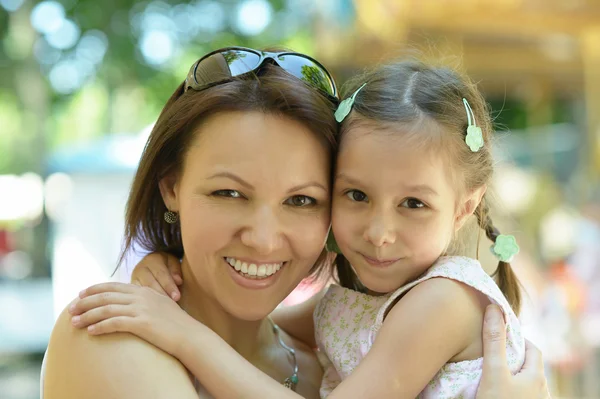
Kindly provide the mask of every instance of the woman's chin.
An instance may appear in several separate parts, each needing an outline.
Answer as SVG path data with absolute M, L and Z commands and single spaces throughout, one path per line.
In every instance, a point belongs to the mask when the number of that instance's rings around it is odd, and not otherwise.
M 231 303 L 224 306 L 228 311 L 231 315 L 237 319 L 246 321 L 250 322 L 255 321 L 259 321 L 264 319 L 277 307 L 278 303 L 268 303 L 261 304 L 253 302 L 247 302 L 244 304 L 237 303 Z

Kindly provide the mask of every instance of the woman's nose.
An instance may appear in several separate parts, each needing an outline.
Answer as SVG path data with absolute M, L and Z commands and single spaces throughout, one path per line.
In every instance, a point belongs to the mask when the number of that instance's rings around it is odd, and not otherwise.
M 255 249 L 257 253 L 265 255 L 276 251 L 282 246 L 283 240 L 283 235 L 279 218 L 277 214 L 269 207 L 265 206 L 258 209 L 252 219 L 248 228 L 243 231 L 241 238 L 244 245 Z

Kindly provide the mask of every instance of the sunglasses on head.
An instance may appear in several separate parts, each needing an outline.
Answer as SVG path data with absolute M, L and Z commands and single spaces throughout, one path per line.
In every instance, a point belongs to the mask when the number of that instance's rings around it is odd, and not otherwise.
M 267 52 L 241 47 L 229 47 L 214 51 L 204 56 L 192 65 L 185 82 L 184 92 L 190 89 L 199 91 L 249 73 L 258 72 L 265 63 L 270 63 L 276 65 L 295 77 L 321 92 L 328 98 L 336 104 L 339 100 L 336 86 L 332 77 L 325 67 L 313 58 L 303 54 L 292 52 Z

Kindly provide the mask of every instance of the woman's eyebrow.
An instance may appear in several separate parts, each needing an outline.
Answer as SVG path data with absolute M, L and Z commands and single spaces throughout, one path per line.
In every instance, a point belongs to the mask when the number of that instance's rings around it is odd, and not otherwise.
M 256 188 L 254 186 L 239 176 L 234 173 L 222 171 L 224 172 L 218 172 L 212 175 L 207 178 L 209 180 L 219 178 L 226 178 L 237 182 L 241 185 L 250 190 L 254 190 Z M 327 193 L 328 189 L 322 184 L 316 181 L 313 181 L 301 184 L 300 184 L 289 189 L 288 193 L 296 192 L 309 187 L 315 187 L 321 189 Z
M 310 182 L 309 182 L 297 185 L 288 190 L 288 193 L 296 192 L 309 187 L 315 187 L 320 189 L 328 193 L 329 191 L 325 186 L 318 182 L 314 181 Z
M 254 186 L 249 183 L 240 177 L 230 172 L 219 172 L 212 175 L 207 178 L 209 180 L 217 178 L 227 178 L 234 181 L 238 182 L 241 185 L 250 190 L 254 190 Z

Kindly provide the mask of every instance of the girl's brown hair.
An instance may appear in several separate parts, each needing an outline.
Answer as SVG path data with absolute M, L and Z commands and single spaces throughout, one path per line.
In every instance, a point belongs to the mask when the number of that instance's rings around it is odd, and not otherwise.
M 125 241 L 119 264 L 123 262 L 130 249 L 151 252 L 167 252 L 179 258 L 184 254 L 179 223 L 169 224 L 163 218 L 166 208 L 159 189 L 159 181 L 167 175 L 181 170 L 186 152 L 194 137 L 196 128 L 203 120 L 216 113 L 238 111 L 247 112 L 256 111 L 283 116 L 300 122 L 311 130 L 329 150 L 332 160 L 336 149 L 336 139 L 338 127 L 333 115 L 336 106 L 320 93 L 275 65 L 266 65 L 255 75 L 246 75 L 201 91 L 189 90 L 184 93 L 184 83 L 177 88 L 165 105 L 150 135 L 141 158 L 132 186 L 126 207 L 125 224 Z M 318 272 L 330 259 L 324 250 L 311 272 Z
M 452 176 L 461 192 L 468 192 L 488 184 L 493 174 L 493 163 L 491 149 L 493 130 L 490 114 L 486 103 L 482 95 L 468 78 L 447 67 L 437 67 L 414 60 L 406 60 L 380 66 L 354 79 L 344 87 L 345 96 L 352 95 L 363 83 L 367 83 L 355 97 L 352 113 L 344 121 L 341 128 L 340 137 L 342 147 L 344 133 L 357 124 L 366 124 L 375 130 L 396 131 L 398 126 L 408 127 L 405 139 L 421 145 L 436 145 L 454 166 Z M 515 312 L 519 312 L 521 300 L 519 283 L 509 263 L 500 262 L 497 271 L 497 283 Z M 465 142 L 468 120 L 463 98 L 467 100 L 473 111 L 477 125 L 482 129 L 484 145 L 478 152 L 472 152 Z M 340 284 L 348 288 L 359 290 L 365 290 L 344 255 L 337 255 L 335 266 Z M 493 243 L 499 234 L 489 215 L 489 202 L 487 193 L 474 212 L 480 228 Z

